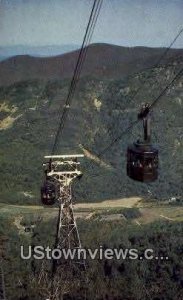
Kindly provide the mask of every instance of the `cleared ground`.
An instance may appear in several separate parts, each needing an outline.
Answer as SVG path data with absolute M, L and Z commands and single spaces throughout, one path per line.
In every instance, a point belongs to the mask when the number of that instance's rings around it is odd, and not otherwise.
M 125 220 L 123 222 L 129 221 L 123 214 L 122 210 L 126 208 L 138 208 L 141 215 L 136 218 L 134 218 L 130 221 L 139 226 L 148 223 L 152 222 L 156 220 L 165 220 L 168 222 L 179 221 L 183 221 L 183 206 L 175 206 L 169 205 L 165 203 L 146 202 L 140 198 L 136 197 L 131 197 L 133 198 L 128 198 L 112 200 L 108 200 L 97 203 L 80 203 L 74 205 L 75 213 L 76 218 L 82 218 L 88 220 L 94 218 L 100 218 L 101 220 L 110 221 L 121 219 Z M 49 208 L 41 206 L 28 206 L 12 205 L 0 204 L 0 215 L 6 217 L 12 217 L 14 223 L 18 229 L 20 222 L 23 217 L 33 216 L 33 220 L 36 220 L 40 217 L 45 220 L 52 218 L 56 218 L 58 214 L 58 208 Z

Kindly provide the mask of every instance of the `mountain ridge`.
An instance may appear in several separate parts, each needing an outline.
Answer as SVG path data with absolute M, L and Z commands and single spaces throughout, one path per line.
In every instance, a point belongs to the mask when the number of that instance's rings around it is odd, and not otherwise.
M 100 79 L 101 78 L 111 79 L 116 78 L 123 78 L 137 72 L 153 67 L 164 52 L 165 48 L 132 47 L 133 48 L 100 43 L 102 44 L 92 44 L 88 47 L 86 60 L 83 67 L 81 75 L 82 77 L 87 76 L 93 76 Z M 19 82 L 29 80 L 59 80 L 68 79 L 72 77 L 79 52 L 79 49 L 71 52 L 56 56 L 46 57 L 33 57 L 29 55 L 20 55 L 9 58 L 0 62 L 0 86 L 7 86 Z M 183 49 L 170 49 L 165 59 L 165 61 L 171 57 L 179 55 L 183 56 Z

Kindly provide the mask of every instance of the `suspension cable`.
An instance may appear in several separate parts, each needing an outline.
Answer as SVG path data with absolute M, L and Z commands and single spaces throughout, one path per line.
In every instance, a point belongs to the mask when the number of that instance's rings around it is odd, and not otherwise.
M 152 68 L 151 68 L 149 72 L 145 78 L 145 80 L 141 83 L 140 87 L 136 90 L 132 97 L 132 99 L 134 99 L 140 91 L 150 77 L 152 72 L 152 70 L 156 69 L 160 64 L 161 62 L 168 53 L 181 34 L 183 33 L 183 28 L 182 28 L 175 37 L 170 44 L 165 50 L 163 53 Z
M 183 75 L 183 67 L 174 77 L 172 81 L 166 86 L 155 100 L 150 104 L 149 108 L 152 109 L 157 103 L 160 99 L 166 92 L 175 82 L 177 80 Z
M 70 85 L 67 97 L 65 103 L 64 107 L 60 120 L 58 129 L 56 133 L 52 150 L 52 154 L 54 154 L 57 146 L 58 140 L 63 130 L 66 117 L 67 117 L 68 109 L 70 106 L 76 87 L 81 71 L 88 49 L 87 45 L 88 45 L 91 39 L 97 20 L 99 15 L 103 0 L 94 0 L 93 6 L 92 9 L 87 26 L 82 45 L 79 53 L 77 62 L 75 67 L 73 76 Z
M 136 90 L 132 97 L 132 99 L 134 99 L 142 88 L 149 78 L 150 78 L 152 71 L 153 70 L 159 66 L 161 62 L 168 53 L 177 40 L 183 32 L 183 28 L 182 28 L 175 37 L 170 44 L 165 50 L 163 53 L 152 68 L 151 68 L 149 72 L 145 78 L 145 80 L 141 83 L 140 87 Z
M 135 98 L 139 93 L 150 77 L 153 70 L 157 68 L 163 60 L 164 58 L 168 53 L 177 40 L 181 35 L 183 32 L 183 28 L 181 28 L 177 34 L 166 49 L 165 50 L 155 64 L 150 70 L 145 77 L 145 79 L 144 80 L 140 82 L 140 85 L 138 89 L 132 94 L 131 99 L 132 100 L 136 99 Z M 108 134 L 109 132 L 111 130 L 108 130 Z
M 140 122 L 140 119 L 138 119 L 133 122 L 123 131 L 122 132 L 119 136 L 115 138 L 97 155 L 100 158 L 102 156 L 116 143 L 126 134 L 139 122 Z M 174 77 L 169 83 L 162 91 L 154 101 L 150 104 L 149 109 L 152 109 L 158 102 L 162 97 L 170 88 L 183 74 L 183 68 L 181 68 L 181 69 Z

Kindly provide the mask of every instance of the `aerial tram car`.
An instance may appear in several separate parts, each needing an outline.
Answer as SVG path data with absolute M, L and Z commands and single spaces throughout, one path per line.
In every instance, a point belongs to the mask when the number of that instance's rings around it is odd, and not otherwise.
M 49 175 L 52 170 L 52 163 L 51 158 L 49 161 L 43 164 L 45 176 L 45 180 L 42 187 L 41 188 L 41 200 L 44 205 L 46 205 L 50 206 L 54 205 L 59 195 L 59 188 L 57 182 Z
M 144 135 L 144 140 L 135 142 L 131 145 L 128 146 L 127 153 L 127 175 L 132 179 L 138 181 L 147 183 L 155 181 L 158 177 L 158 151 L 151 143 L 150 120 L 150 106 L 147 104 L 145 104 L 138 115 L 138 119 L 143 121 Z
M 59 192 L 56 185 L 56 181 L 55 183 L 51 178 L 46 177 L 45 181 L 42 187 L 41 188 L 41 200 L 44 205 L 51 206 L 55 204 L 57 199 L 58 199 Z

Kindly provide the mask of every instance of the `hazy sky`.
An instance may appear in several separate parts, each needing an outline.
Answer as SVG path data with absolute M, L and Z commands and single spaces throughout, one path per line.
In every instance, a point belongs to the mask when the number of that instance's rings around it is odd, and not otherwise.
M 35 46 L 46 45 L 81 44 L 93 2 L 93 0 L 0 0 L 0 46 L 9 45 L 37 45 Z M 158 46 L 168 46 L 178 32 L 183 26 L 183 0 L 103 0 L 103 4 L 93 37 L 91 42 L 101 42 L 110 43 L 127 46 L 136 46 L 142 45 L 155 47 Z M 183 48 L 183 33 L 174 46 Z

